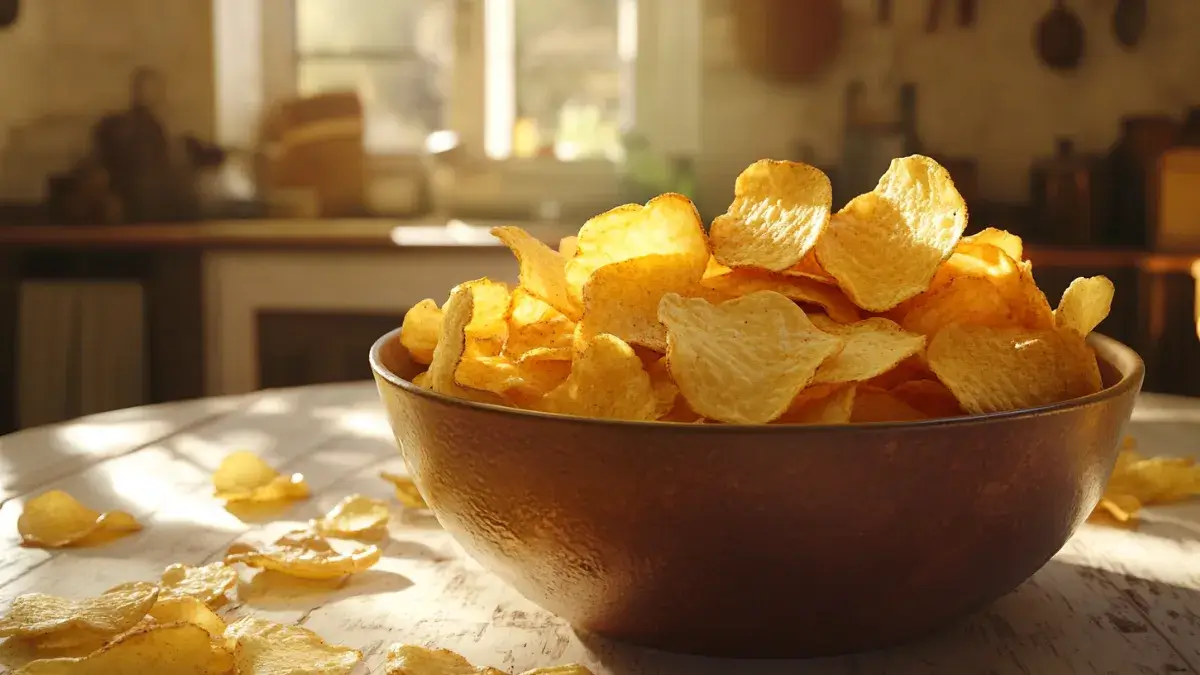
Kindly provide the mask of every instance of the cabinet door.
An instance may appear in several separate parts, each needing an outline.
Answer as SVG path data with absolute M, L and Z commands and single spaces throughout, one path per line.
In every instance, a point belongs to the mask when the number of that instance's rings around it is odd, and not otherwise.
M 264 388 L 283 387 L 369 379 L 371 374 L 368 362 L 368 352 L 372 344 L 382 335 L 400 325 L 404 314 L 353 313 L 333 311 L 281 311 L 265 310 L 257 313 L 257 342 L 260 386 Z

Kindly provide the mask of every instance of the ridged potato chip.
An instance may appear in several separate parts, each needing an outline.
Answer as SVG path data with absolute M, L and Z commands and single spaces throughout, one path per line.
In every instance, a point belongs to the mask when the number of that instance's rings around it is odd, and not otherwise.
M 402 322 L 400 340 L 402 345 L 407 349 L 414 360 L 423 364 L 429 364 L 438 341 L 443 315 L 442 310 L 433 299 L 424 299 L 408 310 Z
M 821 265 L 816 256 L 815 248 L 807 254 L 796 264 L 781 272 L 786 275 L 805 277 L 823 283 L 836 286 L 837 282 Z
M 689 295 L 699 282 L 703 270 L 698 270 L 693 259 L 686 255 L 646 255 L 603 266 L 592 273 L 583 289 L 584 316 L 580 322 L 580 339 L 586 340 L 603 333 L 615 335 L 631 345 L 640 345 L 660 353 L 666 352 L 666 329 L 658 319 L 658 303 L 667 292 Z
M 657 417 L 657 397 L 649 375 L 645 370 L 641 360 L 629 345 L 616 336 L 601 333 L 587 341 L 583 349 L 572 364 L 570 375 L 559 387 L 549 393 L 542 402 L 541 407 L 548 412 L 596 418 L 650 421 Z
M 215 638 L 222 638 L 226 626 L 225 622 L 206 605 L 195 598 L 189 596 L 167 597 L 160 596 L 149 612 L 149 616 L 160 624 L 187 623 L 193 624 L 202 628 Z
M 507 326 L 506 317 L 510 302 L 510 295 L 507 285 L 487 278 L 482 278 L 460 284 L 454 288 L 466 288 L 471 291 L 473 298 L 473 308 L 470 320 L 464 329 L 467 341 L 467 349 L 469 353 L 492 356 L 501 353 L 507 334 Z
M 936 379 L 915 379 L 900 383 L 889 391 L 893 396 L 930 418 L 940 418 L 960 416 L 965 414 L 953 394 L 946 386 Z
M 953 323 L 1001 328 L 1014 326 L 1016 322 L 1008 302 L 997 285 L 987 278 L 972 276 L 961 276 L 929 293 L 914 299 L 914 304 L 900 317 L 900 324 L 907 331 L 926 336 L 932 336 L 945 327 Z
M 309 673 L 325 675 L 349 675 L 362 659 L 362 652 L 348 647 L 329 644 L 314 632 L 300 626 L 280 624 L 247 616 L 230 625 L 225 633 L 226 639 L 236 645 L 234 650 L 237 672 L 243 675 L 293 675 L 299 673 Z
M 236 585 L 238 578 L 237 571 L 221 562 L 215 562 L 198 567 L 194 567 L 179 563 L 168 566 L 161 575 L 160 588 L 162 597 L 193 597 L 211 608 L 219 607 L 226 602 L 226 593 Z
M 809 386 L 798 394 L 789 407 L 775 422 L 782 424 L 845 424 L 850 422 L 857 390 L 856 383 L 843 384 L 817 384 Z
M 386 534 L 391 511 L 385 501 L 358 494 L 346 496 L 324 516 L 310 524 L 313 530 L 326 536 L 376 540 L 383 538 Z
M 410 477 L 383 471 L 379 475 L 394 486 L 396 496 L 398 501 L 407 508 L 422 509 L 428 509 L 427 504 L 413 481 Z
M 931 158 L 915 155 L 894 160 L 873 191 L 856 197 L 834 216 L 814 248 L 821 266 L 833 276 L 847 296 L 861 308 L 874 312 L 886 311 L 928 289 L 940 264 L 952 254 L 966 226 L 967 210 L 947 171 Z
M 927 419 L 928 415 L 899 398 L 891 392 L 866 385 L 862 385 L 857 388 L 851 416 L 851 423 L 870 423 L 914 421 Z
M 803 163 L 772 160 L 759 160 L 745 169 L 735 181 L 734 198 L 727 212 L 713 220 L 710 232 L 714 257 L 723 264 L 732 267 L 752 267 L 773 271 L 782 271 L 800 263 L 815 244 L 829 222 L 832 204 L 832 187 L 828 177 L 817 168 Z
M 965 411 L 972 414 L 987 413 L 1036 407 L 1080 397 L 1099 391 L 1102 385 L 1095 355 L 1081 337 L 1069 331 L 987 327 L 953 324 L 940 330 L 929 343 L 926 355 L 929 366 L 937 376 L 954 394 Z
M 1075 278 L 1063 293 L 1059 304 L 1054 313 L 1056 324 L 1059 328 L 1070 330 L 1083 337 L 1087 336 L 1108 316 L 1115 290 L 1111 281 L 1102 275 L 1085 278 Z
M 512 292 L 510 305 L 506 314 L 507 330 L 507 337 L 502 354 L 518 361 L 526 354 L 534 350 L 565 349 L 569 361 L 573 334 L 577 323 L 521 287 Z
M 239 563 L 252 567 L 279 572 L 294 577 L 313 580 L 333 579 L 365 571 L 378 562 L 382 554 L 378 547 L 371 545 L 345 553 L 338 552 L 324 537 L 312 532 L 302 530 L 286 534 L 271 544 L 257 548 L 243 543 L 234 544 L 227 552 L 224 561 L 227 565 Z
M 813 382 L 830 384 L 865 381 L 888 372 L 910 357 L 922 352 L 927 341 L 924 336 L 906 331 L 890 320 L 880 317 L 873 317 L 848 325 L 841 324 L 821 315 L 813 315 L 809 318 L 821 330 L 842 338 L 845 342 L 842 351 L 824 362 L 816 372 Z
M 447 649 L 432 649 L 414 645 L 395 644 L 388 648 L 385 664 L 385 675 L 506 675 L 505 672 L 489 667 L 475 667 L 464 657 Z M 580 664 L 567 664 L 524 671 L 521 675 L 592 675 L 590 670 Z
M 467 388 L 458 384 L 456 380 L 456 371 L 467 354 L 468 348 L 468 340 L 465 330 L 474 313 L 475 301 L 470 288 L 464 287 L 455 287 L 444 307 L 444 316 L 442 326 L 442 333 L 429 368 L 427 380 L 429 389 L 437 393 L 474 401 L 491 402 L 499 402 L 501 398 L 489 392 Z
M 302 474 L 298 473 L 283 476 L 251 451 L 235 451 L 226 456 L 213 476 L 214 496 L 229 503 L 248 502 L 267 502 L 304 499 L 310 496 L 310 490 Z
M 580 311 L 576 296 L 572 295 L 566 274 L 566 258 L 537 239 L 521 228 L 510 226 L 493 228 L 490 232 L 509 248 L 517 259 L 519 267 L 519 286 L 529 292 L 572 319 L 579 319 Z
M 813 279 L 807 276 L 789 276 L 750 269 L 739 269 L 716 275 L 712 270 L 700 284 L 724 299 L 730 299 L 761 291 L 773 291 L 795 301 L 819 307 L 838 323 L 853 323 L 860 318 L 860 310 L 836 287 Z
M 13 675 L 146 675 L 152 673 L 176 675 L 228 675 L 235 672 L 233 655 L 222 646 L 213 642 L 208 632 L 194 624 L 182 622 L 168 625 L 150 625 L 122 636 L 92 654 L 78 658 L 65 658 L 33 661 L 16 671 Z
M 137 582 L 122 585 L 96 597 L 82 600 L 74 600 L 38 593 L 21 595 L 14 600 L 7 614 L 0 618 L 0 637 L 58 636 L 63 634 L 114 635 L 134 627 L 148 612 L 158 598 L 159 588 L 152 583 Z
M 652 199 L 643 206 L 632 204 L 617 207 L 586 222 L 579 232 L 575 254 L 566 264 L 566 276 L 574 297 L 582 302 L 583 288 L 594 271 L 604 266 L 647 255 L 683 255 L 695 270 L 695 278 L 699 278 L 708 264 L 710 252 L 702 221 L 692 202 L 682 195 L 668 193 Z
M 56 548 L 74 545 L 87 545 L 94 535 L 113 535 L 135 532 L 143 528 L 132 514 L 121 511 L 100 513 L 83 505 L 67 493 L 60 490 L 51 490 L 31 499 L 25 503 L 17 522 L 18 532 L 21 536 L 23 545 L 50 548 Z
M 668 361 L 671 374 L 692 408 L 706 418 L 730 423 L 763 424 L 774 420 L 784 413 L 801 390 L 809 384 L 819 366 L 842 349 L 843 340 L 818 329 L 798 306 L 783 295 L 770 291 L 760 291 L 716 305 L 699 298 L 684 298 L 676 294 L 666 294 L 660 303 L 659 317 L 668 329 Z

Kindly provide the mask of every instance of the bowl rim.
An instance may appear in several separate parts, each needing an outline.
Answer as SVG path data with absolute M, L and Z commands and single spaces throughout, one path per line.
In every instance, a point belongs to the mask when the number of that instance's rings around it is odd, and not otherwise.
M 699 424 L 691 422 L 624 420 L 586 417 L 530 410 L 462 399 L 438 393 L 416 385 L 393 372 L 383 364 L 381 354 L 385 345 L 400 339 L 401 328 L 396 328 L 377 339 L 369 350 L 369 362 L 374 374 L 409 394 L 423 397 L 440 404 L 504 416 L 518 416 L 589 425 L 631 427 L 675 431 L 686 429 L 706 433 L 750 433 L 767 434 L 800 430 L 815 432 L 847 433 L 864 431 L 975 426 L 1024 417 L 1035 417 L 1083 407 L 1123 395 L 1141 386 L 1145 373 L 1145 362 L 1134 349 L 1110 337 L 1094 332 L 1087 339 L 1099 358 L 1121 373 L 1121 378 L 1115 383 L 1089 395 L 1037 407 L 983 414 L 910 421 L 843 424 L 798 424 L 794 423 L 746 424 Z M 1132 362 L 1128 372 L 1122 372 L 1115 361 Z

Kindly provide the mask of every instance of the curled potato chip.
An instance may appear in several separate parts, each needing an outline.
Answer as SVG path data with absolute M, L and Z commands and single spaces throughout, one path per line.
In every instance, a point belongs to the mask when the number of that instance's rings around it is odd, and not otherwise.
M 506 226 L 491 229 L 491 233 L 512 251 L 519 264 L 519 282 L 520 286 L 572 319 L 577 319 L 580 314 L 580 308 L 568 285 L 565 266 L 566 260 L 563 255 L 547 246 L 519 227 Z
M 564 237 L 559 241 L 558 251 L 565 259 L 569 259 L 574 256 L 577 248 L 578 237 L 573 235 Z
M 382 552 L 375 546 L 369 546 L 344 554 L 336 551 L 324 537 L 310 532 L 300 531 L 287 534 L 272 544 L 257 548 L 242 543 L 231 546 L 224 560 L 226 564 L 242 563 L 250 567 L 271 570 L 299 578 L 314 580 L 332 579 L 365 571 L 379 561 Z
M 161 575 L 160 588 L 162 597 L 193 597 L 211 608 L 219 607 L 226 602 L 226 593 L 236 585 L 238 578 L 237 571 L 221 562 L 215 562 L 195 568 L 179 562 L 168 566 Z
M 857 323 L 846 325 L 837 323 L 830 318 L 820 315 L 811 315 L 811 320 L 822 331 L 841 337 L 844 341 L 844 349 L 823 363 L 814 376 L 813 383 L 837 383 L 865 381 L 890 371 L 902 362 L 922 351 L 927 343 L 924 336 L 906 331 L 890 320 L 880 317 L 872 317 Z
M 385 535 L 390 513 L 387 503 L 381 500 L 355 493 L 344 498 L 323 517 L 312 524 L 314 530 L 324 535 L 336 537 L 379 539 Z
M 923 413 L 930 418 L 939 418 L 960 416 L 964 414 L 952 392 L 943 384 L 935 379 L 916 379 L 903 382 L 888 391 L 891 395 L 911 407 Z
M 945 169 L 928 157 L 915 155 L 894 160 L 873 191 L 854 198 L 831 221 L 815 246 L 818 260 L 855 304 L 864 309 L 875 312 L 886 311 L 926 290 L 942 261 L 951 255 L 963 232 L 967 219 L 966 205 Z
M 1148 505 L 1173 502 L 1182 499 L 1200 496 L 1200 468 L 1191 457 L 1159 457 L 1147 458 L 1139 452 L 1133 437 L 1126 437 L 1103 495 L 1089 520 L 1129 525 L 1134 524 L 1142 507 Z
M 603 333 L 615 335 L 630 344 L 640 345 L 661 353 L 666 352 L 666 329 L 657 318 L 658 304 L 664 294 L 670 292 L 687 295 L 700 280 L 701 271 L 689 255 L 646 255 L 603 266 L 592 273 L 583 289 L 584 314 L 580 324 L 580 338 L 586 340 Z
M 821 266 L 814 249 L 804 256 L 799 262 L 785 270 L 781 271 L 784 275 L 805 277 L 827 284 L 836 285 L 837 281 Z
M 95 652 L 81 658 L 59 658 L 33 661 L 13 673 L 23 675 L 142 675 L 150 673 L 169 673 L 173 675 L 226 675 L 234 671 L 234 659 L 228 650 L 212 641 L 208 632 L 193 623 L 182 622 L 163 625 L 154 624 L 126 634 Z
M 214 474 L 213 481 L 216 497 L 229 503 L 246 502 L 265 502 L 304 499 L 310 495 L 310 490 L 302 474 L 297 473 L 282 475 L 253 453 L 248 451 L 235 451 L 226 456 Z
M 929 416 L 888 391 L 867 385 L 862 385 L 857 388 L 851 416 L 851 423 L 869 423 L 913 421 L 927 419 Z
M 650 378 L 656 401 L 656 417 L 663 418 L 672 412 L 676 407 L 680 392 L 670 373 L 667 359 L 665 356 L 653 361 L 645 367 Z
M 990 227 L 984 229 L 977 233 L 962 238 L 961 242 L 969 244 L 986 244 L 994 246 L 1000 249 L 1013 260 L 1019 262 L 1024 260 L 1023 251 L 1023 243 L 1020 237 L 1003 230 Z
M 87 544 L 90 536 L 96 534 L 113 534 L 133 532 L 143 528 L 131 514 L 121 511 L 101 513 L 84 506 L 67 493 L 60 490 L 51 490 L 31 499 L 25 503 L 17 522 L 17 529 L 22 538 L 23 545 L 56 548 L 72 545 Z
M 803 163 L 771 160 L 759 160 L 748 167 L 737 177 L 734 190 L 734 199 L 727 212 L 713 220 L 710 232 L 714 257 L 723 264 L 732 267 L 753 267 L 774 271 L 783 271 L 799 263 L 814 246 L 830 219 L 832 188 L 829 178 L 817 168 Z
M 429 381 L 431 379 L 427 370 L 419 373 L 413 377 L 411 383 L 419 387 L 427 389 L 430 388 Z
M 940 330 L 930 342 L 926 354 L 929 367 L 952 392 L 966 412 L 976 414 L 1035 407 L 1072 399 L 1099 391 L 1102 385 L 1095 355 L 1081 337 L 1069 331 L 998 328 L 953 324 Z
M 1108 315 L 1115 290 L 1111 281 L 1102 275 L 1085 278 L 1075 278 L 1064 292 L 1054 315 L 1057 327 L 1070 330 L 1083 337 L 1091 333 Z
M 818 329 L 801 309 L 785 296 L 771 291 L 760 291 L 716 305 L 701 299 L 668 294 L 660 302 L 659 317 L 669 331 L 668 361 L 671 374 L 691 407 L 705 418 L 734 423 L 759 424 L 770 422 L 784 413 L 798 393 L 811 381 L 818 367 L 842 349 L 843 340 Z
M 695 271 L 695 278 L 699 279 L 708 264 L 710 253 L 707 238 L 696 208 L 689 199 L 681 195 L 670 193 L 652 199 L 643 206 L 632 204 L 617 207 L 588 221 L 579 231 L 576 252 L 566 265 L 566 276 L 574 297 L 582 300 L 583 288 L 594 271 L 606 265 L 620 262 L 645 255 L 683 255 Z
M 984 277 L 962 276 L 953 279 L 947 284 L 913 300 L 914 304 L 903 314 L 900 323 L 905 330 L 925 336 L 933 336 L 944 327 L 954 323 L 1001 328 L 1014 325 L 1015 321 L 1007 299 L 993 282 Z
M 489 667 L 475 667 L 464 657 L 452 651 L 443 649 L 431 649 L 415 645 L 393 644 L 388 650 L 384 666 L 386 675 L 505 675 L 505 672 Z M 521 675 L 592 675 L 590 670 L 580 664 L 567 664 L 524 671 Z
M 474 312 L 474 297 L 470 289 L 465 287 L 456 287 L 444 307 L 444 316 L 441 335 L 428 371 L 428 387 L 435 392 L 470 400 L 496 402 L 498 398 L 488 393 L 463 387 L 456 382 L 456 371 L 466 355 L 468 342 L 465 330 Z
M 223 634 L 226 626 L 225 622 L 204 603 L 191 596 L 165 597 L 160 596 L 149 612 L 149 616 L 161 624 L 167 624 L 184 622 L 196 625 L 202 628 L 215 638 L 220 638 Z
M 159 588 L 152 583 L 136 582 L 117 587 L 99 596 L 82 600 L 73 600 L 37 593 L 21 595 L 14 600 L 7 615 L 0 617 L 0 637 L 18 636 L 23 637 L 57 635 L 70 632 L 113 635 L 132 628 L 145 616 L 158 598 Z
M 532 351 L 542 349 L 546 350 L 561 349 L 565 351 L 569 360 L 573 334 L 576 323 L 548 304 L 521 288 L 517 288 L 512 294 L 511 301 L 506 315 L 507 327 L 507 339 L 505 343 L 503 353 L 510 358 L 519 360 Z
M 235 644 L 234 657 L 238 673 L 258 675 L 288 675 L 296 673 L 319 673 L 323 675 L 349 675 L 363 658 L 360 651 L 347 647 L 329 644 L 314 632 L 300 626 L 279 624 L 247 616 L 230 625 L 225 633 L 226 639 Z
M 507 333 L 506 317 L 510 301 L 510 295 L 507 285 L 487 278 L 483 278 L 461 284 L 455 288 L 468 288 L 472 294 L 473 304 L 471 317 L 464 329 L 468 351 L 475 354 L 490 355 L 498 355 L 503 347 Z
M 490 357 L 466 357 L 460 363 L 456 371 L 456 383 L 464 387 L 495 393 L 514 403 L 528 403 L 539 399 L 564 382 L 571 370 L 570 361 L 555 359 L 527 359 L 516 363 L 503 356 Z
M 408 351 L 413 360 L 423 364 L 429 364 L 437 344 L 442 322 L 443 312 L 434 300 L 425 298 L 407 311 L 402 323 L 400 339 L 401 343 Z
M 808 387 L 798 394 L 789 407 L 775 422 L 783 424 L 845 424 L 850 422 L 857 390 L 856 384 L 851 383 L 843 384 L 815 384 Z
M 860 318 L 859 310 L 838 288 L 805 276 L 789 276 L 749 269 L 737 269 L 724 274 L 710 276 L 702 281 L 702 285 L 728 300 L 761 291 L 773 291 L 795 301 L 818 306 L 838 323 L 853 323 Z
M 587 341 L 582 351 L 572 364 L 570 375 L 561 385 L 547 395 L 540 406 L 548 412 L 597 418 L 638 420 L 655 420 L 658 403 L 653 385 L 638 356 L 630 346 L 619 338 L 608 334 L 600 334 Z
M 397 499 L 403 505 L 408 508 L 424 509 L 428 508 L 427 504 L 413 481 L 410 477 L 384 471 L 380 473 L 380 477 L 389 482 L 394 486 Z
M 518 363 L 523 364 L 541 361 L 565 361 L 569 363 L 574 358 L 574 341 L 575 333 L 573 330 L 572 337 L 572 346 L 548 347 L 541 347 L 532 349 L 526 352 L 518 359 Z

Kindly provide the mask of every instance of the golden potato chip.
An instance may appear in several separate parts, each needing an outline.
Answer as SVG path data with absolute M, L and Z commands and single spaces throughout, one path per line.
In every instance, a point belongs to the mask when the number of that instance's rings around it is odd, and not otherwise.
M 363 658 L 360 651 L 347 647 L 329 644 L 314 632 L 300 626 L 279 624 L 247 616 L 230 625 L 225 633 L 226 639 L 235 644 L 234 655 L 238 673 L 245 675 L 290 675 L 298 673 L 309 673 L 325 675 L 349 675 Z
M 926 364 L 924 358 L 924 353 L 907 359 L 891 370 L 863 383 L 881 389 L 890 390 L 905 382 L 922 379 L 936 379 L 936 377 Z
M 165 625 L 151 625 L 126 634 L 99 650 L 85 657 L 39 660 L 31 662 L 13 673 L 21 675 L 144 675 L 150 673 L 169 673 L 173 675 L 227 675 L 234 672 L 234 659 L 228 650 L 212 641 L 208 632 L 194 624 L 183 622 Z
M 454 652 L 443 649 L 431 649 L 414 645 L 395 644 L 389 647 L 384 666 L 386 675 L 505 675 L 505 672 L 489 667 L 475 667 L 464 657 Z M 590 670 L 580 664 L 567 664 L 524 671 L 521 675 L 592 675 Z
M 1056 324 L 1059 328 L 1068 329 L 1083 337 L 1087 337 L 1108 315 L 1115 290 L 1111 281 L 1102 275 L 1085 278 L 1075 278 L 1063 293 L 1059 304 L 1054 313 Z
M 503 347 L 507 333 L 506 317 L 510 301 L 510 295 L 507 285 L 484 278 L 459 284 L 456 288 L 466 288 L 471 291 L 473 299 L 471 318 L 464 330 L 468 343 L 467 348 L 470 353 L 486 355 L 498 355 Z
M 974 414 L 1029 408 L 1072 399 L 1099 391 L 1102 385 L 1095 355 L 1081 337 L 1068 331 L 997 328 L 953 324 L 940 330 L 929 343 L 926 356 L 929 366 L 937 376 L 954 394 L 965 411 Z
M 851 414 L 851 422 L 858 423 L 900 422 L 927 419 L 928 415 L 908 404 L 890 392 L 867 385 L 862 385 L 857 388 Z
M 815 250 L 821 266 L 833 276 L 847 296 L 861 308 L 875 312 L 883 312 L 926 290 L 940 264 L 952 254 L 966 225 L 967 210 L 947 171 L 930 158 L 914 155 L 894 160 L 873 191 L 854 198 L 835 216 L 817 242 Z
M 926 336 L 933 336 L 944 327 L 955 323 L 999 328 L 1015 326 L 1016 322 L 1007 300 L 997 285 L 985 277 L 964 276 L 953 279 L 947 284 L 913 300 L 915 304 L 908 309 L 900 320 L 901 327 L 910 332 Z
M 597 418 L 637 420 L 655 420 L 658 403 L 654 388 L 641 360 L 629 345 L 616 336 L 600 334 L 587 341 L 586 346 L 573 363 L 569 378 L 546 396 L 541 405 L 542 409 L 548 412 Z
M 953 394 L 946 386 L 936 379 L 913 379 L 899 384 L 889 391 L 894 397 L 931 418 L 953 417 L 965 414 Z
M 532 349 L 522 354 L 518 362 L 520 364 L 525 364 L 533 362 L 546 361 L 552 362 L 559 361 L 564 361 L 569 363 L 574 357 L 574 338 L 577 330 L 572 332 L 572 345 L 563 347 L 540 347 Z
M 491 233 L 512 251 L 519 264 L 519 282 L 520 286 L 572 319 L 579 319 L 580 308 L 568 285 L 565 266 L 566 258 L 518 227 L 506 226 L 491 229 Z
M 103 647 L 108 640 L 104 638 L 97 638 L 94 642 L 58 647 L 46 646 L 34 638 L 11 637 L 0 643 L 0 672 L 9 672 L 16 671 L 30 662 L 40 660 L 84 657 Z
M 1200 469 L 1191 458 L 1173 457 L 1158 457 L 1146 458 L 1134 453 L 1129 453 L 1116 466 L 1106 489 L 1107 496 L 1126 495 L 1136 498 L 1140 504 L 1162 504 L 1200 496 Z
M 832 188 L 829 178 L 817 168 L 803 163 L 760 159 L 745 169 L 736 180 L 733 200 L 727 212 L 713 220 L 710 232 L 714 257 L 723 264 L 732 267 L 752 267 L 774 271 L 783 271 L 799 263 L 813 247 L 830 220 Z
M 924 336 L 906 331 L 890 320 L 880 317 L 874 317 L 848 325 L 840 324 L 823 315 L 816 314 L 809 317 L 820 330 L 843 338 L 844 344 L 842 351 L 824 362 L 818 369 L 812 383 L 836 383 L 865 381 L 890 371 L 906 359 L 921 352 L 927 343 Z
M 574 256 L 577 248 L 578 237 L 574 236 L 566 236 L 561 239 L 558 247 L 558 251 L 565 259 L 569 259 Z
M 654 391 L 656 400 L 656 417 L 661 418 L 667 415 L 676 408 L 676 404 L 679 397 L 679 390 L 670 373 L 667 359 L 665 356 L 651 362 L 645 368 L 650 378 L 652 387 Z
M 392 483 L 395 489 L 395 493 L 398 501 L 407 508 L 422 509 L 428 509 L 427 504 L 413 481 L 410 477 L 384 471 L 380 473 L 380 477 Z
M 248 451 L 235 451 L 226 456 L 219 466 L 213 477 L 215 496 L 229 503 L 244 502 L 265 502 L 304 499 L 310 495 L 310 490 L 302 474 L 281 475 L 255 454 Z
M 843 384 L 816 384 L 808 387 L 797 395 L 783 415 L 776 419 L 774 423 L 789 424 L 845 424 L 850 422 L 857 390 L 856 384 L 851 382 Z
M 235 544 L 229 548 L 224 560 L 226 564 L 242 563 L 250 567 L 271 570 L 299 578 L 314 580 L 332 579 L 365 571 L 378 562 L 381 556 L 380 548 L 372 545 L 344 554 L 339 552 L 323 537 L 312 532 L 300 531 L 285 535 L 272 544 L 257 548 L 244 544 Z
M 821 266 L 814 249 L 804 256 L 799 262 L 785 270 L 781 271 L 784 275 L 805 277 L 827 284 L 836 285 L 837 281 Z
M 699 279 L 708 264 L 710 252 L 703 226 L 695 207 L 689 199 L 681 195 L 669 193 L 652 199 L 643 206 L 632 204 L 617 207 L 588 221 L 579 231 L 575 255 L 566 263 L 566 276 L 574 297 L 581 301 L 583 289 L 593 272 L 604 266 L 647 255 L 680 255 L 685 257 L 695 271 L 695 278 Z
M 14 600 L 6 616 L 0 617 L 0 637 L 19 636 L 24 637 L 79 632 L 106 635 L 113 635 L 132 628 L 145 616 L 158 598 L 159 588 L 152 583 L 136 582 L 117 587 L 99 596 L 82 600 L 73 600 L 37 593 L 21 595 Z
M 592 273 L 583 290 L 584 313 L 580 323 L 580 338 L 586 340 L 603 333 L 614 335 L 632 345 L 640 345 L 661 353 L 666 352 L 666 329 L 657 318 L 658 304 L 664 294 L 670 292 L 687 295 L 700 280 L 700 272 L 689 255 L 646 255 L 603 266 Z
M 506 317 L 507 327 L 507 339 L 505 343 L 503 353 L 510 358 L 520 360 L 527 354 L 535 350 L 555 350 L 560 349 L 567 354 L 566 359 L 570 360 L 572 339 L 576 324 L 565 315 L 540 299 L 519 287 L 512 294 Z
M 203 602 L 207 607 L 214 608 L 223 605 L 226 600 L 226 593 L 236 585 L 238 578 L 237 571 L 221 562 L 215 562 L 195 568 L 179 562 L 169 566 L 162 572 L 160 584 L 160 597 L 191 597 Z
M 989 227 L 975 234 L 963 237 L 961 241 L 968 244 L 986 244 L 994 246 L 1000 249 L 1013 260 L 1019 262 L 1024 260 L 1023 251 L 1023 243 L 1020 237 L 1003 230 Z
M 429 374 L 427 370 L 419 373 L 413 377 L 411 383 L 419 387 L 427 389 L 430 388 L 429 381 Z
M 315 531 L 326 536 L 367 539 L 379 539 L 386 535 L 390 513 L 387 503 L 383 500 L 372 498 L 359 494 L 354 494 L 344 498 L 323 517 L 313 522 L 312 526 Z
M 121 511 L 101 513 L 84 506 L 67 493 L 60 490 L 51 490 L 35 497 L 26 502 L 17 521 L 18 532 L 21 536 L 23 545 L 55 548 L 78 544 L 87 544 L 89 535 L 103 533 L 127 533 L 141 530 L 142 526 L 131 514 Z
M 1131 495 L 1113 495 L 1102 497 L 1096 507 L 1095 511 L 1102 512 L 1121 523 L 1126 523 L 1134 519 L 1142 506 L 1141 502 L 1135 497 Z
M 226 627 L 225 622 L 206 605 L 195 598 L 190 596 L 164 597 L 160 596 L 149 612 L 149 616 L 161 624 L 168 624 L 184 622 L 196 625 L 202 628 L 215 638 L 221 638 Z
M 750 269 L 737 269 L 724 274 L 710 276 L 701 282 L 702 286 L 715 292 L 724 299 L 730 299 L 761 291 L 773 291 L 795 301 L 818 306 L 840 323 L 853 323 L 860 318 L 859 310 L 837 287 L 815 280 L 807 276 L 788 276 Z
M 699 298 L 684 298 L 676 294 L 666 294 L 660 303 L 659 316 L 668 329 L 668 361 L 671 374 L 692 409 L 707 418 L 731 423 L 760 424 L 770 422 L 784 413 L 798 393 L 811 381 L 818 367 L 842 349 L 843 340 L 818 329 L 801 309 L 785 296 L 771 291 L 760 291 L 716 305 Z
M 455 288 L 443 309 L 444 313 L 441 335 L 428 371 L 428 387 L 435 392 L 469 400 L 496 403 L 502 401 L 499 397 L 489 392 L 463 387 L 457 383 L 457 369 L 467 355 L 468 341 L 466 330 L 474 314 L 475 300 L 470 288 L 461 286 Z
M 564 382 L 571 371 L 571 361 L 555 359 L 526 359 L 516 363 L 504 356 L 488 357 L 474 357 L 468 356 L 461 361 L 456 372 L 456 383 L 464 387 L 495 393 L 512 402 L 525 403 L 536 401 Z
M 400 339 L 401 343 L 408 351 L 415 362 L 429 364 L 438 341 L 443 315 L 442 310 L 433 299 L 426 299 L 421 301 L 407 311 L 402 323 Z

